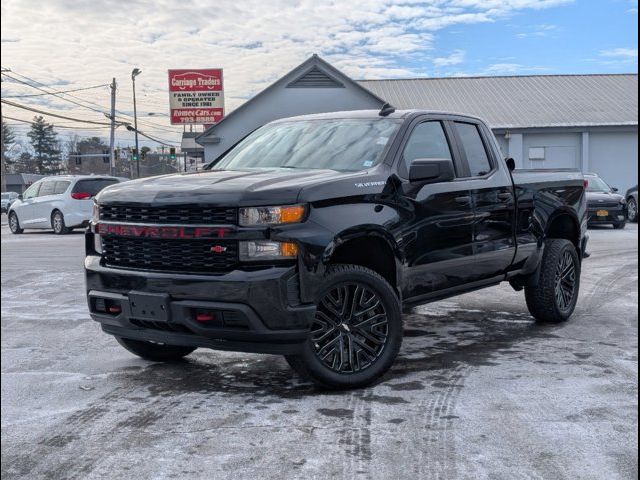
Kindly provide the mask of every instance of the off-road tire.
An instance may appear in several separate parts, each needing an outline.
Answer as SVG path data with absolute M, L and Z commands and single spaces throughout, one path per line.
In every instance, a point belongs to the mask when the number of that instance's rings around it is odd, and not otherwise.
M 19 220 L 16 213 L 14 212 L 10 212 L 8 221 L 10 230 L 12 234 L 22 234 L 24 231 L 24 229 L 20 227 Z
M 162 362 L 168 362 L 180 360 L 194 351 L 196 347 L 181 346 L 160 344 L 149 342 L 130 339 L 119 337 L 115 337 L 119 344 L 127 350 L 135 355 L 147 360 Z
M 579 294 L 580 274 L 580 260 L 574 245 L 570 241 L 563 239 L 550 239 L 546 243 L 541 264 L 538 285 L 534 287 L 525 287 L 525 294 L 526 302 L 530 313 L 538 322 L 549 323 L 559 323 L 567 320 L 574 311 Z M 566 299 L 569 279 L 559 270 L 564 269 L 562 262 L 568 261 L 569 258 L 572 262 L 573 274 L 570 299 Z M 559 293 L 557 288 L 562 289 Z
M 51 217 L 51 225 L 53 230 L 55 234 L 60 235 L 69 233 L 72 229 L 66 226 L 64 219 L 64 215 L 58 210 L 53 210 Z
M 316 303 L 319 307 L 314 325 L 310 328 L 309 339 L 304 343 L 302 354 L 285 356 L 287 363 L 300 375 L 309 379 L 321 387 L 331 389 L 346 389 L 363 387 L 371 384 L 384 375 L 393 364 L 401 347 L 403 331 L 399 299 L 391 285 L 379 274 L 362 266 L 352 265 L 336 265 L 328 268 Z M 337 291 L 346 291 L 344 303 L 349 303 L 349 307 L 340 309 L 348 318 L 330 323 L 322 310 L 328 305 L 327 296 Z M 324 350 L 319 346 L 320 338 L 314 339 L 314 335 L 325 335 L 335 339 L 335 334 L 343 340 L 336 341 L 340 351 L 340 364 L 336 367 L 337 352 L 332 356 L 334 365 L 328 366 L 321 357 Z M 323 323 L 329 327 L 323 333 L 313 329 Z M 377 350 L 375 354 L 369 351 L 375 346 Z M 341 371 L 347 355 L 345 368 Z M 368 350 L 363 347 L 363 343 L 367 344 Z M 380 337 L 385 337 L 381 345 Z M 338 308 L 335 303 L 332 308 Z

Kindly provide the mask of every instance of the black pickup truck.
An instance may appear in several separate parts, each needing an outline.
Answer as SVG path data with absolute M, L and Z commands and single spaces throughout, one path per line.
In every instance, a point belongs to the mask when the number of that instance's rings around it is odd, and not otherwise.
M 527 306 L 538 322 L 564 322 L 573 312 L 578 296 L 581 265 L 587 243 L 585 189 L 583 174 L 570 170 L 514 170 L 514 161 L 503 157 L 489 127 L 475 117 L 424 111 L 396 111 L 386 106 L 383 110 L 329 113 L 273 121 L 252 133 L 200 172 L 142 179 L 108 187 L 97 196 L 92 223 L 86 234 L 86 286 L 91 316 L 126 349 L 148 360 L 169 361 L 186 356 L 198 347 L 284 355 L 292 368 L 324 387 L 347 388 L 371 384 L 391 367 L 400 349 L 403 333 L 401 312 L 412 307 L 507 281 L 517 290 L 524 290 Z

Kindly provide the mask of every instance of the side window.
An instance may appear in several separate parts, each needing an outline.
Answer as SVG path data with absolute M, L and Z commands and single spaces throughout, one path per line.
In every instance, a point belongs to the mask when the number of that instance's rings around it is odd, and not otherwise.
M 465 123 L 455 122 L 456 129 L 461 141 L 461 146 L 464 150 L 470 171 L 471 177 L 481 176 L 490 172 L 492 168 L 489 160 L 485 146 L 477 126 L 473 124 Z
M 54 188 L 55 182 L 53 181 L 46 181 L 42 183 L 37 196 L 40 197 L 51 195 L 54 193 Z
M 69 187 L 70 183 L 69 181 L 56 181 L 55 183 L 54 190 L 53 194 L 60 194 L 64 193 L 67 189 Z
M 23 195 L 23 199 L 27 199 L 35 197 L 38 193 L 41 183 L 36 183 L 28 188 L 24 193 Z
M 405 146 L 403 157 L 406 170 L 407 172 L 412 161 L 416 159 L 452 159 L 450 148 L 441 122 L 437 121 L 429 121 L 417 125 L 412 132 L 410 137 Z

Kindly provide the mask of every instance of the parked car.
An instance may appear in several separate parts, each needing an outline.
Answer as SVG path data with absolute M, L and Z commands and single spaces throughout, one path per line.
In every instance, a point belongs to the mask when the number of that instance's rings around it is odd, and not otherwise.
M 15 192 L 5 192 L 1 193 L 1 213 L 7 213 L 8 209 L 12 202 L 16 200 L 17 199 L 19 195 Z
M 94 198 L 103 188 L 121 182 L 115 176 L 63 176 L 47 177 L 38 181 L 31 186 L 16 200 L 10 206 L 8 212 L 8 221 L 11 232 L 15 234 L 22 233 L 24 229 L 53 229 L 54 233 L 61 234 L 68 233 L 74 228 L 87 226 L 91 218 Z
M 622 229 L 626 226 L 627 210 L 627 203 L 624 196 L 617 193 L 619 189 L 611 187 L 601 178 L 597 175 L 592 173 L 587 173 L 584 176 L 588 183 L 586 190 L 587 203 L 588 207 L 588 225 L 612 225 L 617 229 Z
M 252 133 L 203 172 L 134 180 L 106 189 L 96 197 L 96 211 L 86 235 L 86 288 L 91 316 L 128 351 L 147 359 L 164 362 L 186 356 L 198 347 L 285 355 L 290 366 L 320 385 L 332 388 L 360 387 L 375 381 L 390 368 L 400 349 L 403 333 L 401 310 L 507 281 L 517 290 L 524 290 L 528 310 L 540 322 L 561 322 L 570 318 L 578 298 L 581 265 L 587 243 L 584 175 L 575 169 L 514 171 L 515 161 L 504 159 L 489 126 L 475 117 L 419 111 L 398 111 L 386 107 L 379 111 L 328 113 L 274 121 Z
M 625 192 L 625 196 L 627 203 L 627 217 L 630 222 L 638 222 L 638 184 Z

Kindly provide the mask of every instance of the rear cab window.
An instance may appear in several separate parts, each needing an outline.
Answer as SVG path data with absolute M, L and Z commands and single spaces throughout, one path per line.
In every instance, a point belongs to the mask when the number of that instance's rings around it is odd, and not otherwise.
M 111 185 L 119 183 L 118 179 L 99 178 L 101 179 L 85 179 L 77 181 L 73 188 L 72 193 L 87 193 L 93 196 L 97 195 L 101 190 Z
M 480 132 L 478 126 L 472 123 L 454 122 L 457 133 L 460 140 L 460 149 L 464 152 L 468 165 L 470 177 L 478 177 L 486 175 L 493 170 L 488 153 Z

